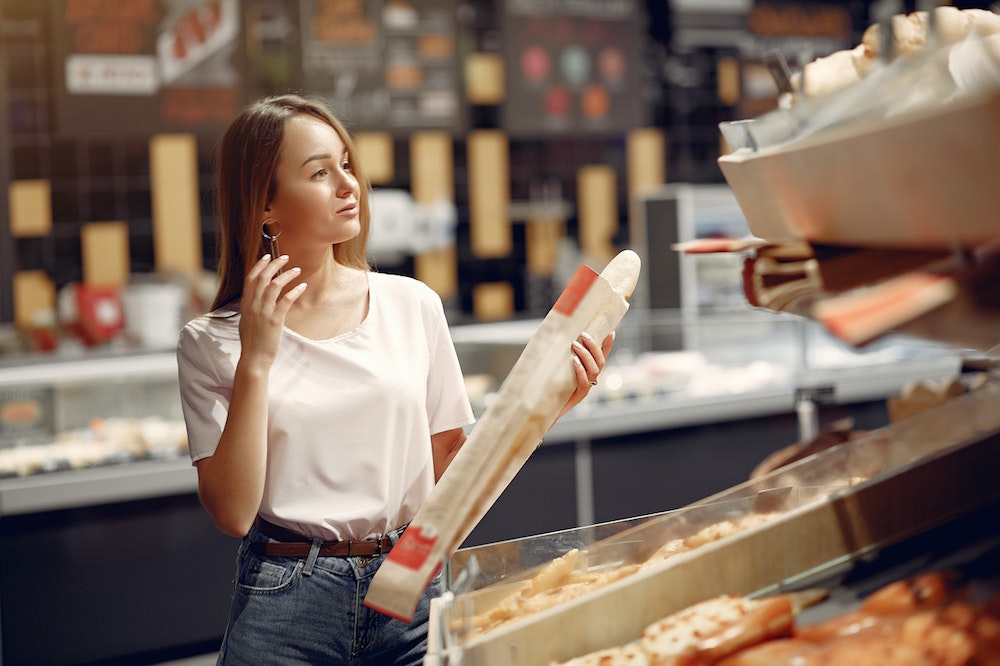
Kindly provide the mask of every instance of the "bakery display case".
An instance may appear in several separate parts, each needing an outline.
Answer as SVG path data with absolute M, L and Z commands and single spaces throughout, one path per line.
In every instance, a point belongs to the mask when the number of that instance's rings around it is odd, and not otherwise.
M 176 365 L 171 354 L 137 354 L 133 355 L 94 355 L 53 363 L 40 360 L 0 367 L 0 478 L 31 475 L 67 469 L 78 469 L 152 458 L 177 458 L 187 453 L 176 380 Z
M 659 514 L 458 551 L 448 565 L 452 591 L 434 602 L 428 664 L 549 664 L 637 640 L 643 628 L 659 619 L 704 599 L 725 594 L 760 595 L 825 577 L 894 544 L 1000 502 L 1000 492 L 993 481 L 1000 467 L 1000 386 L 995 381 L 934 408 L 766 474 L 682 508 Z
M 128 353 L 108 352 L 66 357 L 7 358 L 0 367 L 0 516 L 13 515 L 195 491 L 195 480 L 188 458 L 174 354 L 166 352 Z
M 0 483 L 0 648 L 5 662 L 63 664 L 114 660 L 153 663 L 156 658 L 207 653 L 217 648 L 228 612 L 235 541 L 217 531 L 197 498 L 197 477 L 179 436 L 182 426 L 174 354 L 165 352 L 6 360 L 0 368 L 4 423 L 0 460 L 7 460 Z M 801 406 L 796 400 L 796 385 L 832 386 L 820 409 L 834 409 L 834 402 L 872 404 L 884 419 L 885 400 L 907 382 L 953 376 L 960 371 L 964 356 L 949 348 L 902 340 L 855 354 L 806 320 L 789 316 L 762 317 L 745 311 L 694 326 L 679 313 L 631 311 L 621 325 L 612 364 L 589 400 L 559 421 L 476 531 L 469 544 L 495 544 L 498 556 L 513 537 L 564 530 L 567 545 L 590 543 L 639 524 L 637 517 L 684 504 L 729 485 L 773 449 L 798 437 Z M 532 321 L 486 326 L 457 326 L 453 333 L 473 396 L 484 375 L 502 376 L 533 329 Z M 517 567 L 524 570 L 561 554 L 554 541 L 539 537 L 532 553 L 522 548 Z M 686 472 L 709 464 L 722 451 L 727 459 L 726 469 L 709 474 Z M 659 481 L 622 485 L 617 474 L 635 480 L 637 469 L 654 476 Z M 484 575 L 500 579 L 503 570 L 487 567 L 486 551 L 477 551 Z M 174 582 L 167 588 L 149 586 L 150 571 Z M 185 608 L 163 623 L 162 608 Z M 677 494 L 676 500 L 663 492 L 665 483 Z M 191 571 L 192 553 L 200 564 Z M 102 613 L 85 612 L 98 604 Z
M 751 413 L 760 414 L 794 411 L 797 391 L 813 390 L 829 401 L 843 403 L 882 400 L 898 393 L 906 382 L 957 376 L 967 358 L 978 356 L 978 352 L 906 336 L 887 338 L 864 348 L 851 347 L 833 337 L 817 322 L 798 316 L 743 308 L 692 316 L 680 310 L 631 310 L 616 330 L 615 344 L 601 379 L 586 400 L 556 423 L 546 438 L 547 442 L 570 438 L 585 430 L 593 435 L 619 426 L 618 414 L 642 421 L 649 410 L 648 427 L 696 424 L 702 417 L 727 420 Z M 453 333 L 475 411 L 482 412 L 537 326 L 537 320 L 457 327 Z M 713 407 L 702 415 L 704 405 Z
M 822 96 L 797 89 L 770 115 L 721 127 L 733 151 L 718 161 L 749 224 L 750 236 L 678 245 L 686 253 L 718 252 L 743 258 L 742 286 L 749 303 L 771 315 L 791 314 L 808 319 L 849 348 L 868 351 L 902 334 L 952 345 L 988 371 L 977 382 L 900 413 L 892 423 L 783 461 L 726 488 L 671 511 L 457 551 L 449 563 L 452 591 L 433 604 L 431 647 L 426 664 L 492 664 L 619 663 L 602 650 L 632 645 L 628 663 L 645 663 L 640 643 L 658 623 L 723 594 L 755 598 L 819 586 L 831 601 L 818 603 L 815 617 L 853 608 L 877 587 L 940 566 L 991 603 L 1000 598 L 1000 535 L 997 528 L 1000 497 L 996 484 L 1000 446 L 1000 389 L 995 372 L 1000 329 L 996 217 L 996 99 L 1000 86 L 1000 16 L 980 10 L 976 15 L 941 7 L 940 23 L 916 14 L 881 23 L 883 54 L 870 51 L 871 40 L 831 61 L 867 67 Z M 919 39 L 905 38 L 903 57 L 891 59 L 892 25 L 919 27 Z M 970 655 L 963 663 L 997 663 L 982 654 Z M 851 371 L 836 367 L 830 376 L 844 380 Z M 937 609 L 921 619 L 938 622 Z
M 831 420 L 849 419 L 857 430 L 876 428 L 888 422 L 887 399 L 898 396 L 906 385 L 960 376 L 966 358 L 962 350 L 912 339 L 887 340 L 863 350 L 851 349 L 829 336 L 818 324 L 797 317 L 745 310 L 701 316 L 694 322 L 680 312 L 631 310 L 618 327 L 615 346 L 600 380 L 587 399 L 554 424 L 536 451 L 473 532 L 465 547 L 569 528 L 608 522 L 682 506 L 743 481 L 753 468 L 776 449 L 808 437 Z M 481 409 L 490 399 L 489 389 L 522 347 L 531 327 L 530 322 L 512 322 L 492 327 L 459 327 L 454 336 L 465 368 L 478 388 L 469 388 L 475 405 Z M 522 510 L 526 503 L 535 507 L 530 513 Z
M 235 541 L 217 531 L 197 499 L 197 477 L 188 457 L 178 389 L 176 361 L 173 352 L 91 351 L 85 355 L 7 357 L 0 365 L 0 606 L 0 662 L 68 664 L 107 662 L 155 663 L 157 658 L 204 653 L 216 648 L 227 612 Z M 151 584 L 154 579 L 172 581 L 169 586 Z M 191 566 L 193 552 L 198 566 Z
M 908 382 L 958 376 L 964 355 L 949 347 L 902 339 L 857 352 L 838 342 L 814 323 L 801 318 L 743 310 L 692 320 L 679 311 L 632 310 L 621 324 L 609 367 L 589 399 L 559 421 L 546 437 L 545 447 L 573 447 L 574 465 L 584 463 L 579 454 L 594 440 L 783 414 L 803 418 L 802 388 L 815 388 L 826 404 L 883 403 Z M 175 357 L 172 352 L 114 353 L 109 351 L 77 356 L 39 356 L 3 359 L 0 365 L 0 517 L 196 492 L 196 477 L 188 459 L 177 382 Z M 455 327 L 453 333 L 475 409 L 480 412 L 538 324 L 534 320 Z M 594 523 L 585 493 L 581 493 L 574 520 L 561 526 Z

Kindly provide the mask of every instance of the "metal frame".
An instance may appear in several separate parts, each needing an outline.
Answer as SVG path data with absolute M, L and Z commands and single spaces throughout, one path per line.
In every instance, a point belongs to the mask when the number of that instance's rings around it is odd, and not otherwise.
M 10 180 L 10 145 L 8 107 L 6 102 L 1 102 L 0 107 L 0 144 L 5 147 L 0 152 L 0 223 L 0 285 L 10 285 L 5 289 L 0 289 L 0 323 L 12 322 L 14 317 L 13 297 L 14 253 L 9 221 L 8 184 Z M 0 100 L 9 100 L 7 76 L 7 50 L 0 45 Z

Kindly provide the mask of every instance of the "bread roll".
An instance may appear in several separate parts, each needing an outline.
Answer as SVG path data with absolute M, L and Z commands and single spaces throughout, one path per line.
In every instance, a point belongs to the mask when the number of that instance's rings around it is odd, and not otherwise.
M 805 65 L 802 73 L 796 72 L 792 77 L 793 88 L 807 97 L 814 97 L 841 89 L 867 76 L 881 54 L 880 25 L 876 23 L 868 27 L 863 34 L 861 43 L 853 49 L 837 51 L 827 56 L 818 58 Z M 961 10 L 952 6 L 943 6 L 934 8 L 935 27 L 940 44 L 957 44 L 975 32 L 986 38 L 984 43 L 990 55 L 1000 56 L 1000 42 L 988 39 L 994 35 L 1000 35 L 1000 15 L 988 10 L 978 9 Z M 907 14 L 895 14 L 891 20 L 893 32 L 894 55 L 905 55 L 914 53 L 926 48 L 929 28 L 928 14 L 925 10 Z
M 990 35 L 983 39 L 983 45 L 987 54 L 993 58 L 995 64 L 1000 64 L 1000 33 L 995 33 L 997 34 Z
M 1000 33 L 1000 15 L 988 10 L 980 9 L 971 9 L 961 10 L 952 6 L 935 7 L 935 26 L 940 42 L 944 44 L 952 44 L 964 40 L 974 30 L 985 36 Z M 894 47 L 897 54 L 907 54 L 921 50 L 926 46 L 928 31 L 928 13 L 923 10 L 905 15 L 899 14 L 892 17 L 892 27 L 894 35 Z M 881 51 L 880 30 L 879 24 L 872 24 L 863 34 L 862 42 L 869 57 L 878 57 Z
M 853 65 L 859 77 L 863 78 L 869 73 L 875 60 L 875 58 L 867 52 L 865 45 L 862 43 L 850 51 Z
M 922 22 L 916 15 L 897 14 L 892 17 L 891 22 L 895 55 L 911 53 L 921 50 L 925 44 L 926 36 L 926 16 Z M 868 57 L 875 58 L 881 56 L 881 24 L 875 23 L 868 27 L 862 35 L 862 44 Z
M 989 10 L 979 9 L 968 9 L 963 12 L 968 19 L 970 31 L 976 31 L 983 36 L 987 36 L 1000 33 L 1000 15 Z
M 935 7 L 935 29 L 941 43 L 948 44 L 955 43 L 966 38 L 971 30 L 970 20 L 968 15 L 960 9 L 950 6 Z M 926 33 L 928 27 L 928 12 L 915 12 L 916 20 Z
M 863 47 L 859 46 L 852 50 L 841 50 L 807 63 L 804 69 L 804 89 L 802 85 L 802 76 L 799 72 L 792 75 L 792 84 L 797 89 L 801 89 L 807 97 L 812 97 L 822 95 L 840 89 L 858 81 L 862 76 L 857 61 L 865 58 Z

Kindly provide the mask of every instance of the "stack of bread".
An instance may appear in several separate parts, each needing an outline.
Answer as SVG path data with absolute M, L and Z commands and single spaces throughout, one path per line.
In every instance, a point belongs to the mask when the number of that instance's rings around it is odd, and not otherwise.
M 880 24 L 873 24 L 863 33 L 862 42 L 852 49 L 838 51 L 810 62 L 800 72 L 793 75 L 792 82 L 794 89 L 807 97 L 815 97 L 839 90 L 867 76 L 880 61 L 891 55 L 907 55 L 922 51 L 936 36 L 937 44 L 957 44 L 973 34 L 979 34 L 994 55 L 1000 56 L 1000 15 L 981 9 L 960 9 L 948 6 L 934 8 L 933 25 L 928 12 L 920 11 L 892 16 L 891 24 L 893 54 L 883 54 L 881 28 Z
M 635 641 L 562 662 L 560 666 L 647 666 L 817 666 L 835 664 L 869 664 L 883 666 L 991 666 L 1000 662 L 1000 589 L 987 595 L 977 594 L 954 572 L 945 570 L 923 573 L 886 584 L 867 597 L 854 609 L 813 624 L 801 625 L 796 621 L 802 608 L 822 600 L 824 590 L 811 590 L 757 599 L 726 595 L 704 600 L 647 626 Z
M 514 620 L 555 607 L 635 573 L 646 567 L 658 566 L 667 559 L 748 530 L 779 516 L 778 512 L 749 512 L 742 515 L 712 523 L 688 536 L 668 540 L 643 562 L 596 568 L 588 567 L 585 554 L 578 549 L 573 549 L 552 560 L 528 580 L 494 606 L 474 616 L 460 618 L 452 623 L 452 630 L 471 636 L 485 633 Z

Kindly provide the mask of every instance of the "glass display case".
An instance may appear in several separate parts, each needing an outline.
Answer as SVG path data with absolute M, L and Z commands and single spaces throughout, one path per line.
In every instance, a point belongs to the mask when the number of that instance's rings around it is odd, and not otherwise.
M 0 366 L 0 516 L 5 516 L 193 492 L 196 488 L 196 478 L 187 455 L 186 440 L 178 390 L 176 361 L 173 352 L 121 353 L 104 352 L 77 356 L 35 356 L 4 359 Z
M 9 663 L 77 664 L 82 663 L 153 663 L 218 649 L 231 595 L 232 563 L 237 541 L 217 531 L 197 496 L 197 476 L 187 454 L 174 355 L 172 351 L 89 351 L 85 354 L 0 358 L 0 593 L 0 662 Z M 151 584 L 150 572 L 171 583 L 167 586 Z
M 887 339 L 863 349 L 852 349 L 829 337 L 815 322 L 788 315 L 744 310 L 689 318 L 679 311 L 632 310 L 622 319 L 608 364 L 589 397 L 555 423 L 536 451 L 464 545 L 469 546 L 583 525 L 592 525 L 679 507 L 743 481 L 754 466 L 778 448 L 814 435 L 825 422 L 846 418 L 859 430 L 881 427 L 888 421 L 886 403 L 909 383 L 957 376 L 962 370 L 963 351 L 910 339 Z M 511 322 L 487 326 L 458 327 L 453 335 L 470 382 L 470 395 L 477 410 L 484 409 L 535 327 L 536 322 Z M 526 514 L 523 505 L 536 502 L 534 510 Z
M 4 359 L 0 366 L 3 477 L 0 481 L 0 571 L 19 571 L 17 576 L 0 576 L 4 654 L 64 664 L 54 650 L 62 646 L 98 660 L 149 650 L 214 650 L 227 612 L 234 542 L 216 530 L 197 499 L 197 477 L 185 451 L 175 357 L 172 351 Z M 799 437 L 807 402 L 821 411 L 843 404 L 872 402 L 883 421 L 885 400 L 907 382 L 951 376 L 962 369 L 963 351 L 906 340 L 888 341 L 857 351 L 831 341 L 811 321 L 746 311 L 687 320 L 680 312 L 631 310 L 624 319 L 608 366 L 590 397 L 558 422 L 465 544 L 482 572 L 476 577 L 455 559 L 456 592 L 493 594 L 525 572 L 569 551 L 622 534 L 606 551 L 632 558 L 628 533 L 654 516 L 685 515 L 692 526 L 710 518 L 687 509 L 662 513 L 737 484 L 760 458 Z M 497 382 L 504 377 L 537 325 L 537 321 L 453 327 L 453 335 L 477 411 L 484 409 Z M 126 621 L 142 622 L 133 609 L 146 607 L 154 624 L 157 606 L 201 599 L 198 611 L 165 625 L 156 636 L 114 631 Z M 150 566 L 183 581 L 156 604 L 148 604 Z M 73 573 L 88 565 L 97 546 L 112 568 L 89 576 L 85 586 Z M 759 501 L 755 497 L 730 497 L 711 510 L 737 516 Z M 45 591 L 27 581 L 22 560 L 52 583 Z M 60 634 L 61 645 L 30 629 L 44 623 Z M 186 571 L 193 551 L 206 563 L 194 578 Z M 80 623 L 81 610 L 96 603 L 107 611 Z M 806 502 L 806 491 L 796 490 L 779 498 L 784 502 Z M 141 545 L 122 550 L 119 544 L 141 532 Z M 611 560 L 593 560 L 592 567 L 606 567 Z M 828 387 L 812 395 L 802 387 Z M 477 600 L 469 613 L 486 610 Z
M 692 603 L 719 594 L 759 595 L 816 575 L 999 500 L 1000 491 L 992 481 L 1000 469 L 1000 384 L 991 383 L 908 419 L 847 442 L 677 510 L 457 551 L 447 566 L 451 591 L 433 603 L 430 664 L 545 664 L 636 640 L 645 626 Z
M 545 437 L 545 444 L 734 421 L 793 412 L 798 420 L 800 439 L 814 435 L 819 426 L 821 405 L 843 405 L 879 401 L 898 394 L 907 383 L 953 377 L 961 372 L 964 360 L 978 353 L 906 336 L 888 336 L 862 348 L 851 347 L 834 338 L 817 322 L 797 316 L 744 308 L 695 314 L 679 310 L 647 310 L 632 308 L 617 329 L 614 347 L 600 380 L 587 399 L 559 420 Z M 533 320 L 455 328 L 453 335 L 460 356 L 475 411 L 482 413 L 539 323 Z
M 149 458 L 175 458 L 187 453 L 178 389 L 176 364 L 171 353 L 120 355 L 101 354 L 60 360 L 37 357 L 16 365 L 10 363 L 0 366 L 0 478 L 103 465 Z
M 850 349 L 830 338 L 816 323 L 796 317 L 744 310 L 690 318 L 680 311 L 653 311 L 632 308 L 619 327 L 614 348 L 601 380 L 588 398 L 553 426 L 545 440 L 545 445 L 580 444 L 601 437 L 614 437 L 781 414 L 795 413 L 802 434 L 816 427 L 815 414 L 805 408 L 818 400 L 839 404 L 880 400 L 897 393 L 906 382 L 952 376 L 960 371 L 963 353 L 952 348 L 908 339 L 884 341 L 863 350 Z M 0 515 L 101 502 L 111 499 L 195 491 L 196 480 L 188 460 L 173 351 L 138 353 L 90 353 L 86 356 L 9 358 L 0 363 Z M 530 320 L 453 327 L 453 335 L 475 410 L 481 413 L 540 322 Z M 576 511 L 581 524 L 592 523 L 593 513 L 583 505 Z

